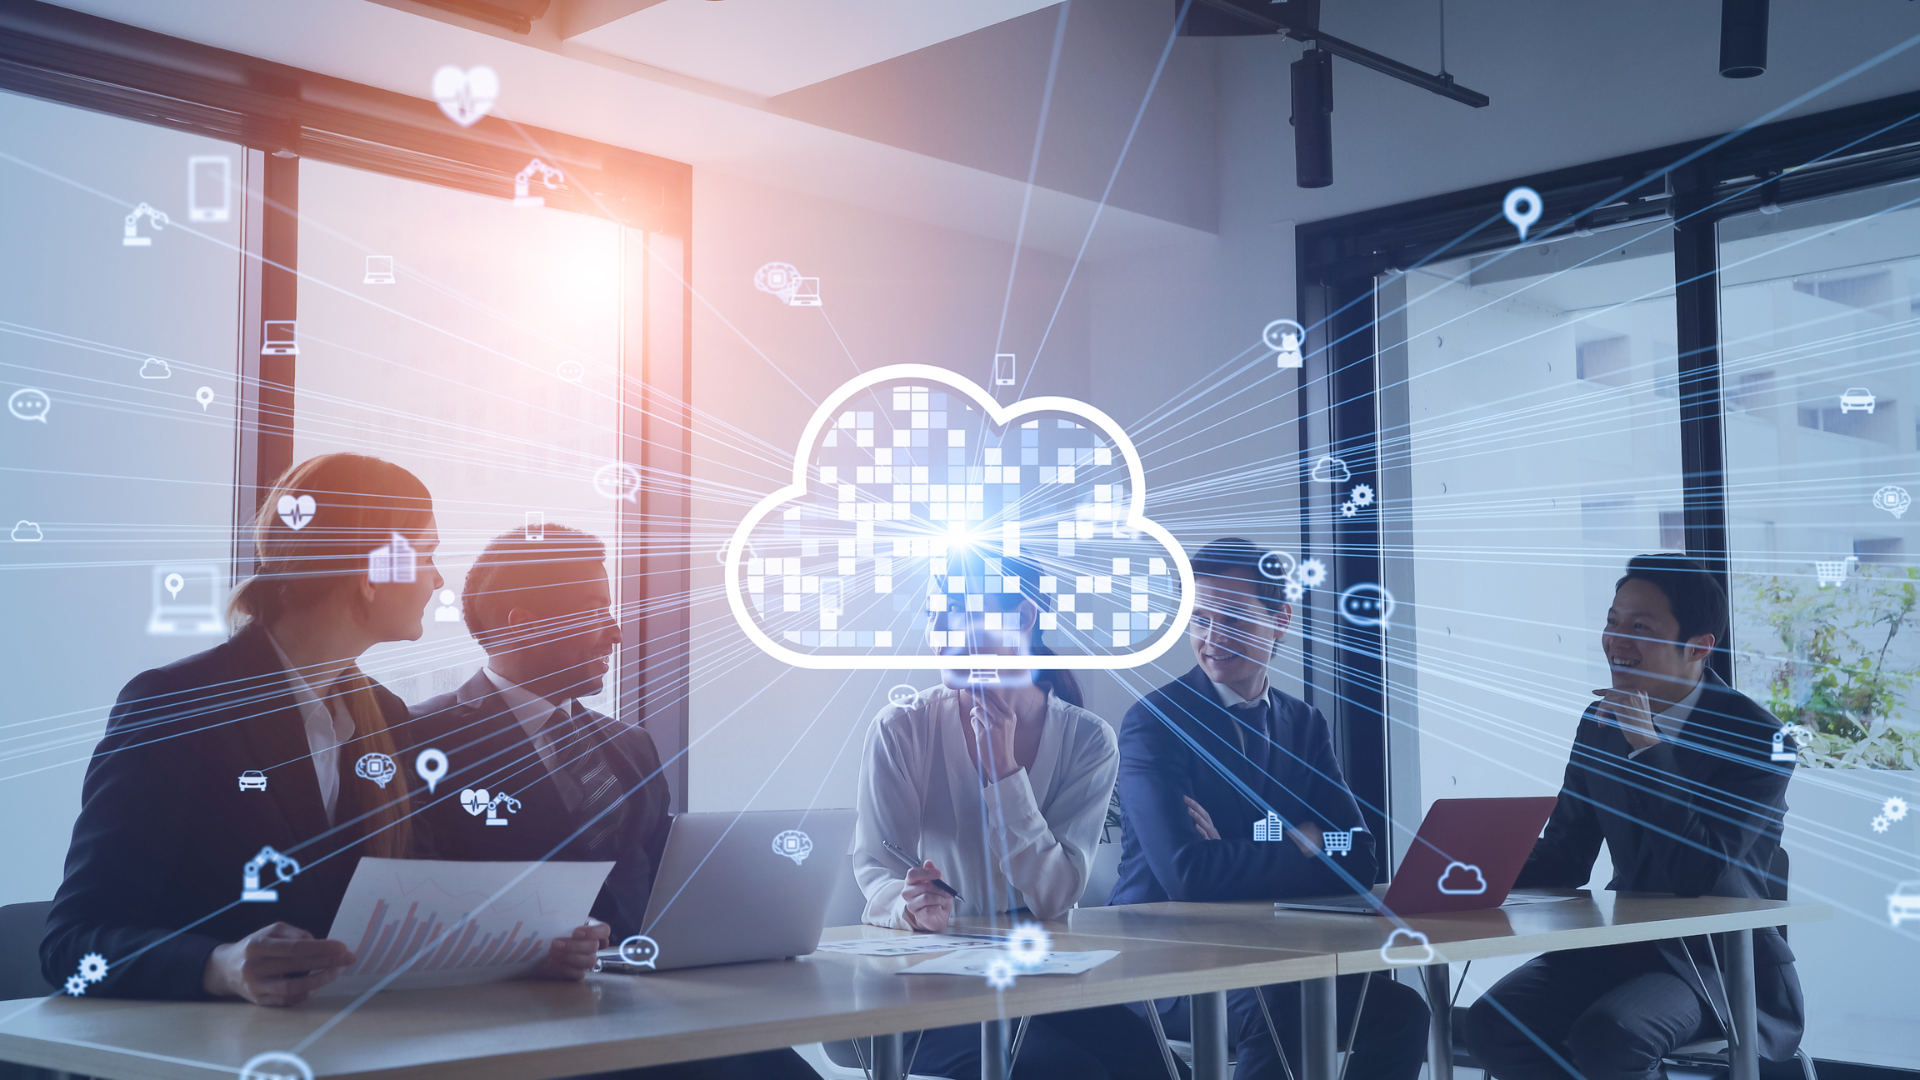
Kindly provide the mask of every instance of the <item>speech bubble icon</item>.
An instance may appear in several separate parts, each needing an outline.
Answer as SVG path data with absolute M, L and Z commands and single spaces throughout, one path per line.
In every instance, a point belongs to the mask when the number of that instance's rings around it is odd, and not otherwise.
M 637 502 L 637 496 L 641 486 L 641 474 L 635 466 L 622 462 L 613 462 L 601 467 L 593 476 L 593 485 L 597 493 L 606 498 Z
M 891 688 L 888 692 L 888 699 L 892 705 L 901 708 L 911 707 L 918 698 L 918 690 L 909 684 L 900 684 Z
M 46 423 L 46 417 L 50 407 L 50 399 L 44 391 L 32 388 L 24 388 L 14 392 L 9 398 L 8 404 L 9 410 L 15 418 L 25 421 L 36 421 Z
M 1350 587 L 1341 594 L 1338 606 L 1339 614 L 1349 622 L 1361 627 L 1377 627 L 1386 625 L 1391 617 L 1395 604 L 1391 595 L 1381 586 L 1371 583 L 1362 583 Z
M 430 793 L 434 793 L 438 783 L 447 773 L 449 764 L 447 755 L 438 749 L 428 748 L 420 751 L 416 756 L 416 772 L 428 784 Z
M 1296 564 L 1295 560 L 1289 553 L 1279 550 L 1265 552 L 1258 560 L 1257 569 L 1261 575 L 1271 580 L 1279 581 L 1291 578 Z
M 170 594 L 172 598 L 177 599 L 178 594 L 184 588 L 184 577 L 178 573 L 168 573 L 163 580 L 163 585 Z
M 555 369 L 557 377 L 570 382 L 579 383 L 583 380 L 585 372 L 584 366 L 581 362 L 573 360 L 566 360 L 559 363 Z
M 624 939 L 619 946 L 619 954 L 623 961 L 634 966 L 657 970 L 656 964 L 660 949 L 657 941 L 644 934 L 637 934 Z
M 215 397 L 215 393 L 211 387 L 207 386 L 202 386 L 196 391 L 195 396 L 196 401 L 200 404 L 204 411 L 209 407 Z
M 299 1056 L 289 1052 L 270 1051 L 256 1055 L 243 1064 L 238 1074 L 239 1080 L 314 1080 L 314 1073 L 311 1067 Z

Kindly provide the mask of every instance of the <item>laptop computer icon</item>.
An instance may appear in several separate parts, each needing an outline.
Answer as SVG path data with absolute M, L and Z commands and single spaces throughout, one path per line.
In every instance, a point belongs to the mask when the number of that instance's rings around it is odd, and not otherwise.
M 658 944 L 653 969 L 662 970 L 795 957 L 816 951 L 837 874 L 846 874 L 856 811 L 851 809 L 686 813 L 674 818 L 640 931 Z M 619 948 L 601 951 L 602 962 L 619 962 Z
M 194 636 L 223 634 L 226 628 L 219 607 L 218 569 L 210 565 L 161 565 L 152 569 L 152 605 L 147 631 L 150 636 Z
M 1509 892 L 1558 800 L 1550 797 L 1438 799 L 1429 810 L 1384 896 L 1374 894 L 1278 901 L 1274 908 L 1374 915 L 1389 911 L 1399 917 L 1498 907 L 1506 902 Z
M 262 356 L 299 355 L 300 351 L 296 339 L 296 322 L 291 320 L 266 320 L 264 326 L 261 352 Z
M 817 307 L 822 306 L 819 279 L 815 277 L 799 277 L 789 302 L 789 306 L 804 306 Z
M 393 257 L 388 255 L 367 255 L 363 284 L 396 284 L 396 279 L 394 271 Z

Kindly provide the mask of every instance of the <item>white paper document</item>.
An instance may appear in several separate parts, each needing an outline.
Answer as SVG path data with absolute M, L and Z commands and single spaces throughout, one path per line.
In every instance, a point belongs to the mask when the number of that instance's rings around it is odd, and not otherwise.
M 899 974 L 937 974 L 985 977 L 988 973 L 988 966 L 997 960 L 1006 959 L 1006 953 L 986 950 L 966 950 L 947 953 L 901 970 Z M 1015 967 L 1016 976 L 1081 974 L 1120 955 L 1117 950 L 1080 951 L 1052 951 L 1039 963 L 1031 967 Z
M 427 988 L 501 980 L 529 974 L 547 952 L 550 939 L 568 936 L 583 923 L 613 862 L 482 862 L 361 858 L 328 936 L 349 945 L 357 961 L 314 996 L 359 994 L 393 974 L 385 989 Z
M 816 951 L 852 955 L 885 957 L 923 955 L 950 951 L 1004 946 L 1009 938 L 980 935 L 915 934 L 910 936 L 859 939 L 819 943 Z

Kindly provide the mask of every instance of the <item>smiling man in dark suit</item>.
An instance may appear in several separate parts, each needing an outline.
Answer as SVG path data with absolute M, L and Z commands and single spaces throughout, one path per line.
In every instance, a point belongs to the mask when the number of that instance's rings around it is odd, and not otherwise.
M 1331 859 L 1322 853 L 1323 830 L 1354 831 L 1362 819 L 1334 754 L 1329 724 L 1318 710 L 1270 685 L 1267 669 L 1291 622 L 1279 583 L 1258 573 L 1261 550 L 1246 540 L 1231 538 L 1211 542 L 1193 557 L 1197 589 L 1190 635 L 1197 664 L 1188 674 L 1146 696 L 1126 714 L 1120 734 L 1119 790 L 1123 823 L 1121 866 L 1110 904 L 1174 901 L 1214 902 L 1328 895 L 1371 887 L 1379 858 L 1369 833 L 1353 831 L 1351 853 Z M 1354 1080 L 1414 1080 L 1424 1060 L 1429 1013 L 1417 993 L 1395 981 L 1354 975 L 1337 980 L 1338 1029 L 1345 1039 L 1357 1008 L 1362 1016 L 1347 1073 Z M 1301 1061 L 1300 987 L 1290 983 L 1228 994 L 1230 1036 L 1237 1045 L 1236 1080 L 1267 1080 L 1288 1074 L 1273 1043 L 1276 1033 L 1290 1062 Z M 1184 1039 L 1191 1027 L 1186 998 L 1162 1003 L 1169 1036 Z M 1286 836 L 1255 840 L 1254 822 L 1276 812 L 1288 825 Z
M 427 811 L 441 858 L 466 860 L 557 860 L 615 862 L 591 910 L 615 941 L 640 932 L 669 829 L 670 791 L 653 740 L 640 726 L 598 713 L 578 701 L 601 692 L 621 630 L 613 612 L 604 545 L 588 533 L 549 523 L 537 541 L 516 530 L 493 540 L 467 575 L 462 608 L 468 629 L 489 655 L 487 664 L 457 690 L 416 705 L 404 742 L 446 752 L 450 767 Z M 813 1080 L 814 1072 L 791 1048 L 601 1075 L 646 1080 Z M 488 827 L 484 804 L 462 805 L 461 790 L 511 794 L 520 808 L 494 812 L 507 825 Z
M 1771 862 L 1780 842 L 1791 763 L 1770 760 L 1779 720 L 1728 686 L 1705 665 L 1726 629 L 1727 600 L 1718 582 L 1697 562 L 1675 553 L 1635 557 L 1619 581 L 1601 640 L 1612 678 L 1580 720 L 1556 809 L 1517 881 L 1517 887 L 1584 887 L 1604 839 L 1616 870 L 1608 890 L 1766 898 Z M 1730 1013 L 1720 972 L 1729 948 L 1724 938 L 1698 937 L 1546 954 L 1495 984 L 1470 1010 L 1465 1032 L 1475 1055 L 1499 1080 L 1556 1080 L 1571 1066 L 1588 1080 L 1652 1080 L 1661 1074 L 1663 1056 L 1689 1041 L 1726 1035 Z M 1761 1057 L 1791 1058 L 1804 1028 L 1803 1001 L 1791 953 L 1777 927 L 1753 931 Z

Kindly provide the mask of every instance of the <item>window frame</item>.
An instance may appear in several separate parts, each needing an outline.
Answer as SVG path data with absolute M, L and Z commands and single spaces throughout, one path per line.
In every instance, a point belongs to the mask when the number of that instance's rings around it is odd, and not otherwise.
M 1405 393 L 1381 392 L 1405 382 L 1405 349 L 1376 344 L 1379 325 L 1404 327 L 1404 317 L 1381 309 L 1381 276 L 1433 261 L 1495 251 L 1512 246 L 1499 209 L 1506 192 L 1523 183 L 1540 193 L 1545 212 L 1529 235 L 1540 239 L 1665 217 L 1673 221 L 1685 548 L 1727 586 L 1729 563 L 1717 225 L 1724 218 L 1920 177 L 1920 91 L 1301 225 L 1296 230 L 1297 306 L 1308 332 L 1300 404 L 1303 462 L 1333 453 L 1388 498 L 1403 493 L 1409 446 Z M 1311 591 L 1301 613 L 1306 697 L 1330 717 L 1344 768 L 1370 826 L 1419 818 L 1418 772 L 1396 792 L 1389 758 L 1409 751 L 1409 741 L 1388 723 L 1418 713 L 1393 703 L 1389 667 L 1411 667 L 1411 625 L 1359 632 L 1335 619 L 1330 600 L 1357 582 L 1411 581 L 1404 551 L 1413 538 L 1408 526 L 1383 549 L 1379 523 L 1340 517 L 1339 500 L 1305 478 L 1301 480 L 1302 557 L 1321 552 L 1330 572 L 1324 589 Z M 1710 666 L 1731 683 L 1731 633 Z M 1394 830 L 1393 851 L 1403 851 L 1409 830 Z
M 623 638 L 618 677 L 619 713 L 643 724 L 657 742 L 672 786 L 675 812 L 686 806 L 690 622 L 685 606 L 650 602 L 688 595 L 691 584 L 690 466 L 691 462 L 691 166 L 678 162 L 489 115 L 465 130 L 449 123 L 433 102 L 149 31 L 32 0 L 0 0 L 0 90 L 242 145 L 238 204 L 242 251 L 241 318 L 232 581 L 241 580 L 254 566 L 248 527 L 274 478 L 292 464 L 297 358 L 259 355 L 264 320 L 298 318 L 299 163 L 308 158 L 498 198 L 508 197 L 516 173 L 535 155 L 563 169 L 569 185 L 543 194 L 548 208 L 609 219 L 625 227 L 623 255 L 629 277 L 622 318 L 619 452 L 649 480 L 638 502 L 622 502 L 613 576 Z

